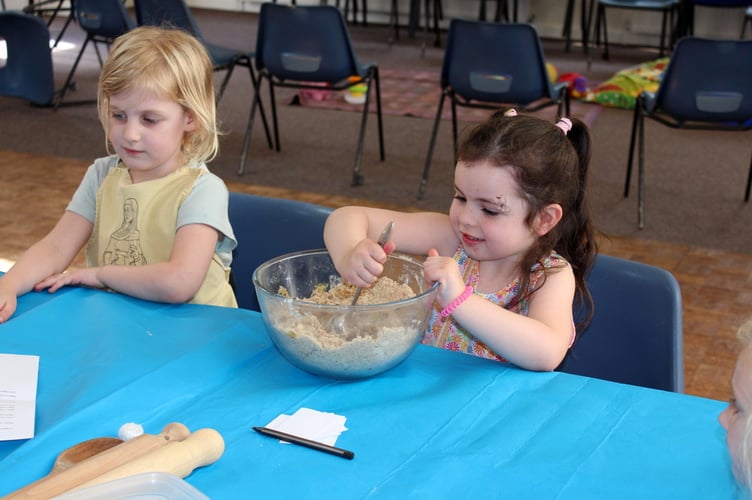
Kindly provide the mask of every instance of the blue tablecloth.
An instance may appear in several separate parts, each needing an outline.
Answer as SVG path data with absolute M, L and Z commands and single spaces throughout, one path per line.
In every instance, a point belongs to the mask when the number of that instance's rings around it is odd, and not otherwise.
M 723 402 L 557 373 L 535 373 L 466 355 L 420 345 L 403 364 L 377 377 L 359 381 L 337 381 L 311 375 L 292 366 L 269 344 L 261 316 L 253 312 L 206 306 L 156 304 L 106 292 L 70 288 L 52 295 L 34 292 L 20 299 L 18 314 L 0 328 L 0 353 L 40 355 L 36 436 L 26 441 L 0 442 L 0 497 L 47 474 L 58 452 L 91 437 L 116 435 L 122 423 L 137 422 L 154 435 L 170 422 L 183 422 L 193 431 L 207 426 L 219 430 L 226 442 L 226 452 L 215 464 L 196 470 L 186 481 L 213 498 L 541 498 L 732 498 L 735 491 L 722 431 L 717 421 Z M 336 445 L 356 452 L 352 461 L 296 446 L 283 445 L 250 429 L 283 413 L 290 414 L 303 407 L 345 415 L 347 428 Z

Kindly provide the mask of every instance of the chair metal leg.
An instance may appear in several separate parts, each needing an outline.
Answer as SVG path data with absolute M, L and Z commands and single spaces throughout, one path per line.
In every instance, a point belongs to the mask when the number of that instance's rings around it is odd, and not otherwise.
M 100 68 L 103 67 L 104 62 L 104 58 L 100 52 L 96 40 L 91 40 L 93 41 L 93 45 L 97 58 Z M 110 43 L 108 42 L 107 44 L 109 49 L 109 47 Z
M 433 6 L 433 29 L 435 34 L 434 47 L 441 47 L 441 35 L 439 27 L 439 23 L 440 19 L 443 19 L 443 8 L 441 0 L 432 0 Z
M 496 0 L 496 9 L 494 17 L 494 22 L 499 23 L 502 21 L 502 17 L 504 18 L 505 22 L 509 22 L 508 5 L 507 0 Z M 478 19 L 481 21 L 486 21 L 489 16 L 487 14 L 486 0 L 481 0 L 480 5 Z
M 503 17 L 506 22 L 510 22 L 508 7 L 508 0 L 497 0 L 496 5 L 495 17 L 494 18 L 495 22 L 500 23 Z
M 742 27 L 740 37 L 740 39 L 744 39 L 745 37 L 746 28 L 748 24 L 752 24 L 752 7 L 748 7 Z
M 479 13 L 478 18 L 480 21 L 486 21 L 487 19 L 487 13 L 486 0 L 481 0 L 480 3 Z
M 254 91 L 254 96 L 250 112 L 249 119 L 245 134 L 238 173 L 238 175 L 243 175 L 250 143 L 256 110 L 258 108 L 262 121 L 269 149 L 273 149 L 273 145 L 268 123 L 261 99 L 261 84 L 262 78 L 256 76 L 251 66 L 249 66 L 249 71 Z
M 353 178 L 351 184 L 353 186 L 363 185 L 363 175 L 360 173 L 367 121 L 369 111 L 371 91 L 371 86 L 369 81 L 366 88 L 366 96 L 362 113 L 360 130 L 359 134 L 354 167 L 353 172 Z
M 644 147 L 644 126 L 645 122 L 644 118 L 641 114 L 638 125 L 639 139 L 638 164 L 638 229 L 644 229 Z
M 68 88 L 71 86 L 74 74 L 86 48 L 90 39 L 88 36 L 84 41 L 81 48 L 67 77 L 62 87 L 58 92 L 54 105 L 54 109 L 56 112 L 63 100 Z
M 427 45 L 427 41 L 429 28 L 430 4 L 430 0 L 425 0 L 424 10 L 424 14 L 425 18 L 424 27 L 423 40 L 421 46 L 421 57 L 424 57 Z
M 440 124 L 444 101 L 446 96 L 446 91 L 443 91 L 441 95 L 433 127 L 426 159 L 422 176 L 417 195 L 418 200 L 423 198 L 426 187 L 432 159 L 438 130 Z
M 609 46 L 607 34 L 607 28 L 606 9 L 600 5 L 599 7 L 602 11 L 601 22 L 602 24 L 603 36 L 604 52 L 602 56 L 604 60 L 608 60 L 610 56 L 609 53 Z
M 352 21 L 354 25 L 358 24 L 357 18 L 358 16 L 358 0 L 353 0 L 353 16 Z M 367 0 L 362 0 L 363 5 L 362 18 L 363 27 L 367 27 Z M 345 19 L 347 19 L 349 12 L 350 1 L 346 0 L 344 8 L 344 15 Z
M 423 41 L 421 47 L 421 57 L 424 57 L 427 44 L 428 35 L 431 24 L 431 18 L 433 21 L 433 30 L 435 34 L 434 47 L 441 47 L 441 36 L 439 28 L 439 21 L 443 16 L 443 10 L 441 0 L 425 0 L 424 5 L 425 20 Z
M 218 105 L 222 98 L 234 69 L 236 63 L 232 63 L 227 69 L 224 77 L 221 84 L 218 92 L 215 99 Z
M 246 129 L 238 172 L 239 176 L 244 174 L 246 159 L 251 139 L 256 109 L 261 103 L 260 99 L 261 79 L 259 79 L 254 96 L 249 116 L 249 120 Z
M 260 114 L 269 149 L 274 148 L 268 122 L 266 117 L 266 113 L 264 109 L 263 103 L 259 98 L 258 105 L 258 110 Z M 249 58 L 247 66 L 249 70 L 249 74 L 254 93 L 255 94 L 259 93 L 259 88 L 260 78 L 256 74 L 253 67 L 253 61 Z M 219 97 L 216 102 L 219 103 Z
M 679 28 L 679 8 L 677 7 L 676 9 L 672 8 L 669 11 L 669 46 L 668 44 L 669 51 L 673 51 L 676 44 L 678 38 L 677 36 Z
M 665 45 L 666 28 L 668 13 L 668 11 L 663 11 L 662 20 L 662 26 L 660 38 L 659 55 L 660 58 L 664 57 L 665 51 Z
M 589 50 L 590 42 L 590 33 L 593 17 L 596 0 L 582 0 L 581 11 L 581 23 L 582 37 L 583 51 L 586 58 L 587 69 L 591 70 L 592 60 Z
M 626 172 L 625 178 L 624 193 L 626 199 L 629 195 L 632 169 L 634 154 L 635 144 L 637 133 L 638 123 L 641 119 L 641 110 L 642 106 L 641 102 L 641 98 L 638 97 L 635 107 L 635 110 L 633 116 L 633 121 L 631 131 L 629 151 Z
M 571 36 L 573 17 L 574 6 L 575 0 L 567 0 L 563 26 L 562 31 L 562 36 L 565 40 L 565 52 L 569 52 L 571 44 Z
M 60 32 L 56 38 L 53 44 L 52 49 L 57 48 L 58 45 L 63 36 L 73 19 L 74 15 L 72 9 L 70 14 L 66 20 Z
M 749 169 L 747 185 L 745 193 L 745 203 L 749 201 L 750 197 L 750 193 L 752 186 L 752 158 L 751 156 L 750 163 L 750 169 Z
M 369 69 L 369 73 L 366 78 L 367 89 L 366 92 L 366 100 L 364 104 L 361 126 L 356 154 L 356 158 L 351 185 L 356 186 L 363 184 L 364 178 L 360 172 L 361 168 L 368 114 L 370 109 L 371 87 L 374 86 L 376 95 L 377 120 L 380 156 L 381 161 L 385 160 L 383 133 L 383 127 L 381 101 L 380 80 L 378 67 L 374 66 Z
M 269 80 L 269 84 L 270 92 L 269 90 L 272 112 L 272 116 L 274 136 L 274 142 L 276 151 L 280 152 L 281 148 L 280 143 L 278 128 L 278 119 L 276 107 L 276 102 L 274 90 L 274 85 L 273 81 L 270 76 Z
M 381 102 L 380 79 L 379 71 L 378 67 L 374 67 L 374 75 L 373 80 L 375 84 L 376 95 L 377 113 L 378 130 L 380 153 L 380 161 L 385 161 L 385 153 L 383 131 L 383 118 Z
M 392 32 L 387 40 L 390 44 L 394 42 L 399 40 L 399 19 L 398 0 L 391 0 L 390 7 L 389 24 L 392 28 Z
M 450 100 L 452 119 L 453 146 L 453 161 L 456 162 L 458 154 L 458 139 L 459 135 L 458 131 L 457 114 L 457 107 L 455 97 L 452 92 L 450 95 Z

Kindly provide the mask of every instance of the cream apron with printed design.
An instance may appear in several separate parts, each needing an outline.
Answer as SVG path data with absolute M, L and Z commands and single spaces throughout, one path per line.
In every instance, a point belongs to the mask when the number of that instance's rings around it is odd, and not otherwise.
M 95 221 L 93 231 L 87 247 L 87 261 L 89 266 L 116 265 L 140 265 L 169 261 L 174 241 L 179 207 L 191 191 L 196 181 L 205 172 L 200 168 L 184 167 L 163 178 L 132 184 L 128 170 L 121 165 L 108 172 L 97 193 Z M 238 307 L 229 282 L 229 269 L 225 268 L 215 252 L 205 279 L 197 293 L 189 302 L 232 307 Z

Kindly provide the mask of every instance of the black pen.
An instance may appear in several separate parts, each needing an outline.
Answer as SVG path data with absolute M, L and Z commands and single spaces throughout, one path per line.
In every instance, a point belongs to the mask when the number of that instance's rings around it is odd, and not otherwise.
M 350 460 L 354 459 L 354 453 L 351 451 L 336 447 L 323 443 L 307 439 L 299 436 L 293 435 L 273 429 L 265 427 L 259 427 L 257 426 L 252 428 L 262 434 L 280 439 L 287 442 L 303 446 L 337 456 Z

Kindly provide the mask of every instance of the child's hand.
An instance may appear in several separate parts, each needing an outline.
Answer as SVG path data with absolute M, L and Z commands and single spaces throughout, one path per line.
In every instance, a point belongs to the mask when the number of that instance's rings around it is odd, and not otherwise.
M 70 269 L 68 271 L 50 276 L 41 281 L 34 286 L 34 291 L 40 291 L 46 289 L 51 293 L 65 286 L 75 285 L 84 286 L 95 288 L 103 288 L 106 286 L 98 279 L 98 271 L 102 268 L 94 267 L 88 267 L 90 268 Z
M 451 257 L 443 257 L 439 255 L 437 250 L 433 248 L 428 251 L 427 257 L 424 263 L 424 277 L 429 283 L 436 282 L 440 283 L 438 290 L 437 301 L 441 307 L 445 307 L 463 292 L 466 286 L 463 279 L 456 261 Z
M 366 287 L 373 283 L 380 276 L 383 271 L 383 265 L 386 261 L 388 255 L 394 250 L 395 246 L 394 242 L 388 241 L 383 248 L 376 242 L 367 238 L 360 241 L 352 250 L 346 258 L 346 264 L 345 268 L 341 274 L 342 278 L 353 285 L 360 287 Z
M 9 319 L 14 313 L 17 307 L 17 297 L 15 292 L 7 290 L 0 289 L 0 323 L 3 323 Z

